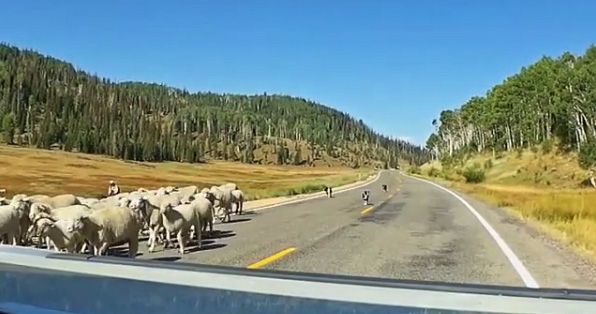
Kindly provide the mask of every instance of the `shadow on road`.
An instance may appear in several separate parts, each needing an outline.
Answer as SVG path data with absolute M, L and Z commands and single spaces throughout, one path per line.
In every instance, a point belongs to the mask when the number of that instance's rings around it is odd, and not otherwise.
M 206 239 L 218 239 L 232 237 L 236 235 L 232 230 L 214 230 L 212 235 L 207 234 L 202 238 Z
M 122 247 L 111 248 L 107 250 L 107 255 L 109 256 L 124 257 L 128 257 L 128 253 L 129 251 L 127 246 L 120 246 Z M 137 252 L 136 257 L 144 255 L 142 254 L 144 253 L 138 252 Z
M 186 250 L 187 253 L 191 253 L 201 251 L 206 251 L 221 248 L 227 246 L 227 244 L 219 243 L 215 243 L 213 244 L 209 244 L 207 245 L 203 244 L 201 248 L 196 247 L 198 246 L 193 246 L 193 247 Z
M 173 262 L 181 259 L 181 257 L 177 256 L 172 256 L 170 257 L 161 257 L 153 258 L 152 260 L 160 261 Z
M 232 221 L 224 223 L 225 224 L 229 224 L 240 223 L 250 221 L 253 219 L 251 218 L 241 218 L 237 219 L 233 219 Z
M 243 214 L 239 216 L 257 216 L 261 214 L 262 213 L 256 212 L 258 211 L 249 210 L 247 211 L 243 211 Z

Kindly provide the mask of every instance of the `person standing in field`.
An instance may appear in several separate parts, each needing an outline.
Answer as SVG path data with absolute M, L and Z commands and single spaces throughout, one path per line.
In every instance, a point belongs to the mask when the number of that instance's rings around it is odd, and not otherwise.
M 110 183 L 108 189 L 108 196 L 111 196 L 116 195 L 120 193 L 120 189 L 119 187 L 114 180 L 110 180 Z

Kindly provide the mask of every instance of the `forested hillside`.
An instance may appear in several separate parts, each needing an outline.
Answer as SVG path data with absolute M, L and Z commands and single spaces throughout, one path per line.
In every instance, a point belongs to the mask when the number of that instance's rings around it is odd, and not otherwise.
M 334 158 L 351 167 L 366 165 L 396 166 L 399 158 L 415 163 L 424 163 L 427 158 L 426 150 L 403 141 L 383 136 L 346 114 L 305 99 L 278 95 L 256 95 L 252 96 L 206 93 L 193 93 L 161 85 L 131 82 L 118 83 L 86 73 L 65 62 L 30 51 L 0 44 L 0 118 L 4 141 L 14 144 L 109 155 L 119 158 L 143 161 L 173 161 L 200 162 L 211 158 L 256 163 L 297 164 L 313 165 L 324 156 Z
M 592 46 L 581 57 L 566 53 L 557 58 L 544 57 L 534 64 L 529 66 L 488 91 L 486 95 L 472 98 L 458 109 L 441 111 L 439 119 L 433 121 L 437 131 L 427 140 L 427 148 L 432 150 L 434 157 L 445 159 L 452 157 L 460 157 L 464 154 L 486 151 L 509 151 L 532 147 L 541 143 L 547 150 L 555 143 L 565 150 L 580 150 L 580 164 L 583 156 L 587 157 L 584 167 L 593 166 L 596 161 L 596 152 L 593 143 L 596 138 L 596 47 Z

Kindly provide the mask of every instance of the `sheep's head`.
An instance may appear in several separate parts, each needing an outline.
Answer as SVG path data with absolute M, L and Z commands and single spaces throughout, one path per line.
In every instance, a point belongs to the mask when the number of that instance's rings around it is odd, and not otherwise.
M 50 228 L 51 229 L 55 227 L 55 222 L 49 219 L 43 219 L 39 221 L 37 225 L 38 226 L 37 231 L 37 235 L 43 234 L 47 232 Z
M 165 191 L 168 193 L 166 194 L 170 194 L 170 193 L 178 191 L 178 187 L 174 186 L 169 186 L 165 188 Z
M 167 195 L 171 193 L 167 190 L 168 189 L 161 187 L 163 188 L 159 188 L 155 193 L 155 195 L 160 196 Z
M 172 211 L 173 209 L 173 205 L 168 203 L 169 204 L 162 205 L 160 208 L 160 213 L 163 214 L 169 211 Z
M 21 217 L 22 216 L 30 216 L 31 200 L 27 199 L 22 199 L 20 200 L 11 202 L 11 205 L 17 210 Z
M 76 224 L 80 224 L 80 221 L 77 222 L 77 220 L 72 220 L 71 223 L 68 224 L 66 230 L 70 233 L 77 232 L 82 229 L 82 226 Z
M 137 209 L 140 210 L 144 210 L 146 206 L 147 201 L 146 198 L 142 197 L 140 198 L 135 198 L 131 200 L 130 201 L 128 204 L 128 208 L 133 210 Z
M 93 228 L 90 230 L 101 230 L 102 226 L 94 222 L 89 215 L 84 215 L 75 219 L 73 222 L 72 226 L 72 230 L 75 231 L 81 232 L 86 228 Z
M 204 191 L 196 195 L 198 195 L 198 196 L 206 199 L 213 204 L 215 202 L 215 198 L 216 199 L 214 194 L 208 191 Z
M 195 200 L 195 196 L 193 195 L 189 195 L 191 196 L 186 196 L 181 199 L 181 203 L 184 204 L 189 204 Z
M 41 203 L 34 203 L 30 205 L 29 216 L 30 220 L 34 221 L 39 214 L 42 213 L 48 213 L 52 210 L 51 209 L 48 205 Z
M 87 216 L 83 216 L 73 220 L 73 222 L 67 229 L 67 231 L 71 232 L 80 231 L 84 229 L 85 225 L 85 221 L 88 221 L 88 217 Z
M 13 196 L 12 201 L 12 202 L 16 202 L 23 199 L 27 198 L 28 197 L 24 194 L 17 194 Z
M 121 207 L 128 207 L 131 201 L 130 199 L 126 198 L 122 198 L 118 200 L 118 205 Z

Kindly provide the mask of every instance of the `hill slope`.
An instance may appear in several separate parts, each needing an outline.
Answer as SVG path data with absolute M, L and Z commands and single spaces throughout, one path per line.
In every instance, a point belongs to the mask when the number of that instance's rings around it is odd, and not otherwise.
M 11 146 L 0 145 L 0 189 L 6 188 L 9 196 L 21 193 L 54 195 L 72 193 L 79 196 L 98 197 L 105 195 L 108 181 L 112 179 L 116 180 L 124 192 L 132 191 L 142 187 L 150 189 L 171 185 L 175 186 L 196 185 L 203 188 L 235 181 L 242 189 L 249 200 L 321 191 L 324 185 L 338 186 L 364 179 L 374 172 L 364 168 L 356 169 L 332 167 L 315 168 L 291 166 L 271 166 L 251 165 L 234 162 L 216 161 L 200 164 L 193 164 L 173 162 L 163 162 L 155 163 L 117 160 L 103 156 L 57 151 L 49 151 Z
M 306 165 L 330 164 L 329 160 L 354 167 L 366 165 L 396 166 L 400 158 L 419 164 L 426 160 L 426 150 L 408 143 L 380 135 L 364 124 L 346 114 L 305 99 L 278 95 L 239 95 L 204 93 L 193 93 L 161 85 L 132 82 L 116 83 L 78 70 L 71 64 L 34 52 L 0 44 L 0 115 L 5 141 L 33 145 L 40 148 L 56 147 L 69 151 L 104 154 L 120 158 L 143 161 L 175 161 L 198 162 L 208 159 L 218 159 L 257 163 L 265 163 Z
M 556 140 L 566 150 L 579 150 L 582 145 L 596 138 L 596 46 L 591 46 L 582 57 L 567 53 L 556 59 L 546 57 L 507 79 L 487 92 L 486 96 L 473 98 L 456 110 L 446 110 L 441 113 L 439 119 L 432 122 L 438 129 L 428 138 L 427 145 L 437 157 L 448 158 L 467 153 L 474 153 L 486 151 L 509 151 L 526 148 L 540 144 L 549 146 Z

